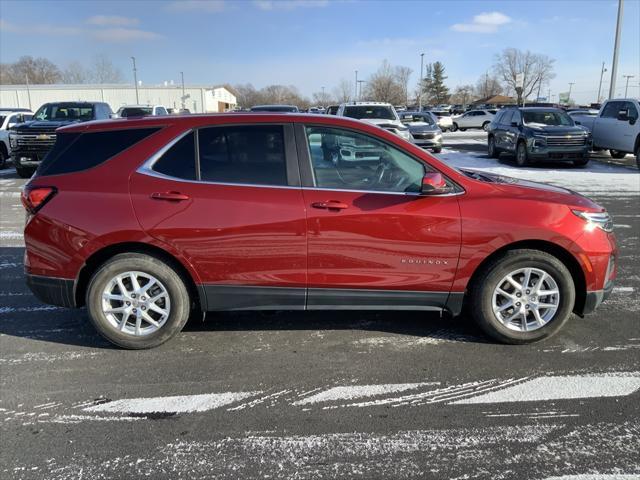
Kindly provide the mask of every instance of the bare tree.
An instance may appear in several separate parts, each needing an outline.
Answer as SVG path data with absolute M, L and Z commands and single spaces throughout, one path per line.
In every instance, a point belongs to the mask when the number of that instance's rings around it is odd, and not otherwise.
M 402 93 L 404 97 L 403 103 L 408 106 L 409 102 L 409 80 L 411 75 L 413 71 L 411 68 L 403 66 L 395 66 L 395 75 L 398 83 L 402 89 Z
M 265 104 L 280 104 L 295 105 L 302 108 L 307 108 L 309 105 L 309 100 L 303 97 L 294 86 L 276 85 L 270 85 L 265 87 L 258 91 L 249 83 L 244 85 L 237 85 L 233 87 L 237 94 L 238 105 L 244 108 L 249 108 L 256 105 Z
M 402 86 L 399 83 L 394 70 L 390 63 L 385 59 L 382 64 L 376 72 L 370 76 L 365 89 L 365 94 L 368 99 L 381 102 L 385 102 L 393 104 L 400 104 L 406 102 L 406 97 L 403 92 Z
M 456 87 L 453 93 L 450 97 L 449 101 L 452 103 L 466 105 L 473 100 L 473 95 L 474 89 L 473 85 L 462 85 L 457 87 Z
M 239 85 L 234 86 L 235 91 L 237 92 L 236 96 L 237 100 L 239 106 L 243 108 L 249 108 L 255 105 L 261 104 L 263 103 L 262 98 L 259 91 L 251 84 Z
M 59 82 L 62 76 L 59 68 L 54 64 L 48 60 L 42 57 L 36 58 L 29 56 L 24 56 L 12 64 L 3 64 L 0 68 L 2 79 L 2 83 L 11 84 L 23 84 L 27 81 L 32 84 L 51 84 Z
M 124 77 L 120 69 L 113 64 L 107 55 L 103 54 L 99 54 L 94 57 L 92 78 L 94 82 L 99 84 L 106 83 L 122 83 L 124 78 Z
M 504 90 L 499 79 L 495 75 L 487 73 L 480 77 L 476 83 L 475 88 L 475 94 L 480 98 L 486 98 L 501 94 L 502 94 Z
M 523 51 L 513 48 L 508 48 L 496 57 L 494 68 L 498 76 L 510 90 L 515 91 L 517 94 L 519 104 L 542 85 L 546 83 L 554 77 L 553 66 L 555 60 L 545 55 L 532 53 L 528 51 Z M 517 77 L 522 74 L 522 86 L 518 86 Z
M 316 105 L 325 106 L 330 104 L 334 102 L 332 100 L 330 95 L 324 91 L 320 91 L 322 92 L 316 92 L 312 94 L 313 103 Z
M 345 103 L 351 101 L 354 88 L 352 83 L 346 79 L 342 79 L 339 83 L 333 90 L 333 95 L 338 103 Z
M 62 82 L 68 84 L 85 84 L 91 82 L 92 74 L 90 71 L 84 68 L 82 64 L 76 61 L 72 61 L 62 72 Z

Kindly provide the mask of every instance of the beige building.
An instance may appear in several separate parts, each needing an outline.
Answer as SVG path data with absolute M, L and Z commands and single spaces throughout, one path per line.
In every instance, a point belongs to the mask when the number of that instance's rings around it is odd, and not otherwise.
M 34 111 L 44 103 L 60 101 L 102 101 L 108 103 L 114 112 L 123 105 L 143 104 L 162 105 L 168 108 L 181 109 L 183 104 L 183 91 L 181 86 L 172 85 L 154 86 L 138 86 L 138 93 L 139 102 L 136 102 L 136 86 L 119 84 L 107 85 L 82 85 L 0 85 L 0 107 L 14 107 L 29 108 Z M 223 86 L 192 86 L 184 87 L 184 107 L 188 109 L 193 113 L 211 113 L 228 111 L 236 107 L 237 103 L 235 95 Z

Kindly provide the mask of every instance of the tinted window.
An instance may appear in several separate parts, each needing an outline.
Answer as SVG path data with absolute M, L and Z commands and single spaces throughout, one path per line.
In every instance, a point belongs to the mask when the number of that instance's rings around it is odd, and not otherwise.
M 57 121 L 90 120 L 94 118 L 94 105 L 78 104 L 68 104 L 45 104 L 33 115 L 37 120 L 52 121 Z
M 515 122 L 516 123 L 519 125 L 521 122 L 522 118 L 521 114 L 519 110 L 514 110 L 513 114 L 512 114 L 510 122 L 511 124 Z
M 189 180 L 195 180 L 196 176 L 195 159 L 196 159 L 195 148 L 194 133 L 190 132 L 176 143 L 166 152 L 162 156 L 153 166 L 153 170 L 168 176 Z
M 638 112 L 635 106 L 632 102 L 624 102 L 624 104 L 623 109 L 627 110 L 628 119 L 629 118 L 638 119 Z
M 393 107 L 387 106 L 361 106 L 345 106 L 344 111 L 344 116 L 357 119 L 380 119 L 397 120 L 397 117 Z
M 614 101 L 612 102 L 608 102 L 604 108 L 604 109 L 601 116 L 603 117 L 612 118 L 617 118 L 619 110 L 620 110 L 622 106 L 622 102 L 618 102 Z
M 204 128 L 199 130 L 199 144 L 201 179 L 204 181 L 261 185 L 287 185 L 287 178 L 283 126 L 256 125 L 254 126 L 219 127 Z
M 511 123 L 511 119 L 513 115 L 513 110 L 506 110 L 500 119 L 500 125 L 510 125 Z
M 75 172 L 85 170 L 99 165 L 155 132 L 158 128 L 118 130 L 100 132 L 76 133 L 61 133 L 57 135 L 56 142 L 53 148 L 47 155 L 38 169 L 38 175 L 51 175 Z
M 152 107 L 124 107 L 119 110 L 119 116 L 124 118 L 129 117 L 138 117 L 150 115 L 152 114 Z
M 370 136 L 346 130 L 321 127 L 307 127 L 306 131 L 316 187 L 335 189 L 346 189 L 387 192 L 420 192 L 425 165 L 399 150 Z

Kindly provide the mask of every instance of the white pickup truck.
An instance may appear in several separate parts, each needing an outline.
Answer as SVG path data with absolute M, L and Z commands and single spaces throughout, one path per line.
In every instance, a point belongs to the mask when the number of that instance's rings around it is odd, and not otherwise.
M 629 153 L 635 154 L 637 164 L 640 169 L 640 122 L 639 118 L 640 110 L 640 103 L 638 99 L 611 99 L 604 102 L 597 117 L 576 115 L 573 117 L 575 122 L 582 125 L 592 132 L 593 150 L 609 150 L 612 158 L 622 158 Z
M 31 120 L 33 114 L 29 109 L 11 108 L 0 108 L 0 169 L 5 167 L 5 164 L 10 155 L 9 128 L 10 128 L 19 123 Z

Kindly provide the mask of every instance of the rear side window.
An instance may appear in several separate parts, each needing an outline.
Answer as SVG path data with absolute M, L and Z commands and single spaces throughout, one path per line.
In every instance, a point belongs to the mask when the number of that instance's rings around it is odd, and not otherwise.
M 201 180 L 211 182 L 282 186 L 287 185 L 287 177 L 283 126 L 274 125 L 255 125 L 253 126 L 219 127 L 201 128 L 198 133 L 199 138 L 200 172 Z
M 75 133 L 58 133 L 54 147 L 46 156 L 38 169 L 37 175 L 51 175 L 71 173 L 86 170 L 102 163 L 119 154 L 158 130 L 158 128 L 147 128 L 141 129 L 114 130 L 99 132 Z
M 195 133 L 191 132 L 182 138 L 176 143 L 156 161 L 153 166 L 153 170 L 168 176 L 188 180 L 196 180 L 196 160 L 194 134 Z

